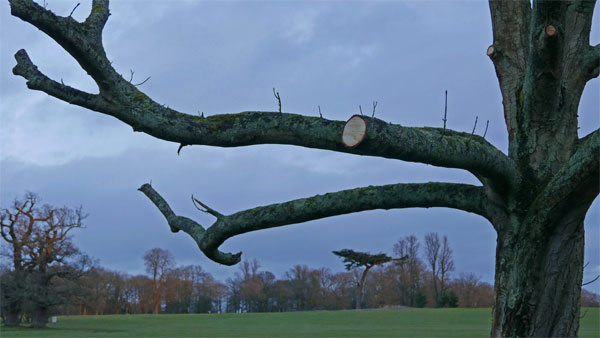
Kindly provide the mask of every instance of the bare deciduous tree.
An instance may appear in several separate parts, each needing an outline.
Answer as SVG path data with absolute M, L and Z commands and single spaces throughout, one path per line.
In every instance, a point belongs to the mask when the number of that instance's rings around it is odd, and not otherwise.
M 441 245 L 438 233 L 430 233 L 426 234 L 425 239 L 425 247 L 424 247 L 426 259 L 431 269 L 431 280 L 434 299 L 437 305 L 440 299 L 440 294 L 438 286 L 438 279 L 437 273 L 439 269 L 439 261 L 440 249 Z
M 69 279 L 77 278 L 79 274 L 78 269 L 68 263 L 71 259 L 79 255 L 79 251 L 71 241 L 70 230 L 84 227 L 82 221 L 87 217 L 82 211 L 81 207 L 73 209 L 65 207 L 55 207 L 47 205 L 40 206 L 38 195 L 31 193 L 27 193 L 22 200 L 16 199 L 10 208 L 0 209 L 0 233 L 3 239 L 8 243 L 13 269 L 10 280 L 3 280 L 4 288 L 3 314 L 6 325 L 18 325 L 25 302 L 31 304 L 32 312 L 32 327 L 45 327 L 49 316 L 50 307 L 63 303 L 69 289 L 60 290 L 52 286 L 56 278 Z
M 230 237 L 252 231 L 366 210 L 419 207 L 447 207 L 474 213 L 488 219 L 498 234 L 496 257 L 495 299 L 491 335 L 496 336 L 576 336 L 578 328 L 584 240 L 583 219 L 599 190 L 599 162 L 600 134 L 598 130 L 582 138 L 577 135 L 579 101 L 587 82 L 599 74 L 600 46 L 590 46 L 589 38 L 595 1 L 578 0 L 556 1 L 530 0 L 490 1 L 493 41 L 487 52 L 495 67 L 503 99 L 505 121 L 509 137 L 509 154 L 504 154 L 482 137 L 449 129 L 405 127 L 365 115 L 352 121 L 361 133 L 349 147 L 341 140 L 346 122 L 280 112 L 245 112 L 204 117 L 181 113 L 154 101 L 116 71 L 106 56 L 102 42 L 102 31 L 109 16 L 108 0 L 93 0 L 92 10 L 84 22 L 57 15 L 30 0 L 9 0 L 12 14 L 34 25 L 56 41 L 73 57 L 98 85 L 99 94 L 91 94 L 50 79 L 37 68 L 23 49 L 16 53 L 17 64 L 12 72 L 25 78 L 30 89 L 42 91 L 61 100 L 117 118 L 138 131 L 182 145 L 243 146 L 255 144 L 285 144 L 408 161 L 465 170 L 476 176 L 482 185 L 447 183 L 404 183 L 345 190 L 224 215 L 202 204 L 204 210 L 217 218 L 210 228 L 173 212 L 167 202 L 147 183 L 140 188 L 164 215 L 172 230 L 188 232 L 208 258 L 227 265 L 239 263 L 241 254 L 222 253 L 218 247 Z
M 439 259 L 439 269 L 437 274 L 440 281 L 440 294 L 443 295 L 446 293 L 449 282 L 449 273 L 455 270 L 452 254 L 452 249 L 450 248 L 447 236 L 443 236 L 442 244 Z
M 424 269 L 423 263 L 419 257 L 420 244 L 416 236 L 410 235 L 403 238 L 396 243 L 393 248 L 393 251 L 396 256 L 401 257 L 408 256 L 407 260 L 402 264 L 398 264 L 396 267 L 401 273 L 400 285 L 406 288 L 407 299 L 404 299 L 404 304 L 414 307 L 417 306 L 417 295 L 422 287 L 423 277 L 421 273 Z
M 159 248 L 153 248 L 146 252 L 143 257 L 147 273 L 151 275 L 152 279 L 152 295 L 153 302 L 152 313 L 157 315 L 160 311 L 160 309 L 164 295 L 165 284 L 169 270 L 173 268 L 175 264 L 174 262 L 174 258 L 170 251 Z

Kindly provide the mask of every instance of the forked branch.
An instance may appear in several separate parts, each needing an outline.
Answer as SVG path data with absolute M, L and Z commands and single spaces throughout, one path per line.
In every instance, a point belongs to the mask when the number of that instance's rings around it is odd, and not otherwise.
M 470 134 L 435 128 L 412 128 L 389 124 L 378 119 L 366 117 L 369 127 L 364 141 L 355 148 L 345 148 L 341 136 L 345 121 L 331 121 L 323 118 L 276 112 L 244 112 L 237 114 L 214 115 L 204 118 L 189 114 L 184 114 L 157 103 L 116 72 L 107 58 L 101 43 L 101 33 L 108 16 L 108 0 L 94 0 L 91 13 L 82 24 L 69 17 L 60 17 L 29 0 L 10 0 L 12 14 L 36 26 L 55 40 L 73 56 L 98 85 L 100 94 L 94 95 L 60 84 L 43 75 L 29 59 L 24 51 L 19 51 L 16 56 L 17 62 L 14 72 L 26 78 L 28 87 L 35 90 L 40 90 L 61 100 L 115 117 L 129 125 L 136 131 L 141 131 L 158 138 L 184 145 L 208 145 L 224 147 L 233 147 L 260 144 L 286 144 L 363 155 L 377 156 L 452 168 L 465 169 L 497 187 L 513 187 L 520 178 L 512 160 L 481 137 L 473 137 L 470 143 Z
M 576 151 L 569 160 L 546 186 L 544 190 L 535 201 L 541 206 L 552 206 L 552 208 L 532 208 L 532 210 L 538 210 L 542 214 L 530 215 L 530 217 L 534 217 L 542 224 L 552 219 L 557 219 L 567 210 L 583 206 L 587 209 L 589 205 L 599 193 L 600 187 L 600 128 L 581 139 Z
M 176 215 L 165 200 L 147 183 L 139 188 L 155 205 L 162 213 L 173 231 L 181 230 L 189 234 L 208 258 L 225 265 L 234 265 L 240 261 L 241 253 L 234 254 L 221 252 L 217 249 L 229 238 L 248 232 L 304 222 L 322 218 L 367 210 L 421 207 L 425 208 L 436 207 L 447 207 L 474 213 L 489 218 L 489 204 L 484 192 L 484 188 L 465 184 L 443 183 L 418 183 L 414 184 L 396 184 L 352 189 L 260 207 L 242 211 L 229 215 L 223 215 L 211 209 L 218 216 L 213 225 L 206 229 L 196 222 L 188 218 Z
M 31 61 L 25 50 L 21 49 L 15 55 L 17 64 L 13 69 L 13 74 L 22 76 L 27 80 L 26 84 L 29 89 L 42 91 L 49 95 L 71 104 L 75 104 L 88 109 L 98 111 L 108 111 L 112 110 L 111 105 L 104 99 L 100 95 L 96 95 L 85 92 L 57 82 L 49 78 L 41 72 L 38 69 Z

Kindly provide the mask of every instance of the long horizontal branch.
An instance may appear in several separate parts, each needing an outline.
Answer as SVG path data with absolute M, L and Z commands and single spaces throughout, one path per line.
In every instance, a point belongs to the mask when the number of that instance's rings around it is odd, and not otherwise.
M 322 218 L 367 210 L 421 207 L 425 208 L 436 207 L 445 207 L 463 210 L 488 218 L 490 206 L 485 195 L 484 188 L 465 184 L 443 183 L 417 183 L 413 184 L 395 184 L 352 189 L 264 206 L 242 211 L 229 215 L 222 215 L 213 211 L 217 219 L 214 224 L 207 229 L 191 219 L 176 215 L 165 200 L 147 183 L 138 188 L 151 200 L 164 216 L 173 231 L 181 230 L 189 234 L 196 242 L 201 251 L 209 258 L 221 264 L 232 265 L 240 262 L 241 252 L 236 254 L 224 253 L 218 250 L 219 246 L 229 238 L 248 232 L 304 222 Z
M 368 125 L 366 138 L 357 148 L 344 147 L 341 136 L 345 122 L 278 112 L 249 112 L 216 115 L 205 118 L 181 113 L 157 103 L 127 81 L 113 69 L 98 41 L 101 41 L 101 30 L 108 16 L 108 1 L 94 0 L 92 11 L 84 23 L 78 23 L 74 19 L 57 16 L 30 0 L 10 0 L 12 13 L 39 28 L 62 45 L 96 81 L 101 93 L 96 96 L 63 86 L 41 74 L 23 51 L 19 51 L 16 56 L 17 62 L 14 72 L 26 78 L 31 89 L 40 90 L 65 101 L 115 117 L 129 125 L 136 131 L 141 131 L 158 138 L 186 145 L 205 145 L 232 147 L 260 144 L 286 144 L 423 163 L 445 167 L 465 169 L 499 187 L 512 187 L 519 178 L 514 163 L 505 155 L 481 137 L 437 128 L 411 128 L 394 125 L 372 118 L 366 118 Z
M 480 136 L 436 128 L 424 128 L 404 127 L 373 118 L 365 117 L 369 126 L 364 140 L 358 147 L 348 148 L 343 144 L 341 136 L 345 121 L 334 121 L 316 117 L 274 112 L 244 112 L 237 114 L 224 114 L 202 117 L 181 113 L 157 103 L 137 89 L 129 95 L 125 95 L 126 91 L 114 91 L 122 94 L 118 102 L 106 100 L 103 95 L 93 95 L 60 84 L 44 76 L 29 59 L 22 49 L 16 54 L 17 64 L 13 72 L 26 78 L 29 88 L 42 91 L 61 100 L 115 117 L 130 125 L 136 131 L 141 131 L 158 138 L 186 145 L 208 145 L 226 147 L 234 147 L 261 144 L 287 144 L 356 154 L 382 157 L 429 164 L 444 167 L 465 169 L 480 177 L 485 177 L 501 185 L 512 186 L 518 178 L 514 164 L 509 158 Z

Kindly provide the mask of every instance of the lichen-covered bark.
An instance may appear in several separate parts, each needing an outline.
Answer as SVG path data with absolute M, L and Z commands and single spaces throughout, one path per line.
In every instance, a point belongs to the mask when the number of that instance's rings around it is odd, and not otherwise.
M 522 179 L 517 189 L 512 193 L 506 194 L 507 218 L 497 217 L 498 241 L 496 260 L 496 303 L 494 309 L 492 336 L 576 336 L 578 327 L 584 239 L 583 220 L 586 212 L 599 190 L 599 131 L 595 132 L 581 139 L 577 137 L 577 111 L 581 95 L 587 81 L 598 76 L 598 48 L 589 46 L 589 37 L 594 1 L 534 1 L 532 8 L 528 1 L 514 2 L 490 1 L 494 33 L 494 44 L 501 52 L 492 56 L 503 94 L 505 115 L 509 132 L 509 157 L 515 161 Z
M 176 215 L 165 200 L 148 184 L 141 185 L 140 190 L 157 206 L 174 232 L 181 230 L 189 234 L 208 257 L 222 264 L 229 265 L 237 264 L 240 260 L 241 252 L 236 254 L 219 252 L 218 247 L 228 238 L 252 231 L 300 223 L 321 218 L 368 210 L 419 207 L 448 207 L 475 213 L 484 217 L 489 217 L 497 207 L 487 202 L 483 188 L 464 184 L 440 183 L 423 183 L 419 184 L 395 184 L 352 189 L 275 204 L 242 211 L 229 215 L 222 215 L 211 209 L 207 211 L 218 217 L 214 224 L 207 228 L 186 217 Z
M 498 244 L 496 253 L 495 302 L 493 317 L 492 337 L 522 337 L 526 336 L 541 337 L 576 337 L 579 324 L 579 310 L 581 286 L 583 270 L 584 235 L 583 220 L 589 204 L 573 209 L 557 220 L 553 221 L 551 226 L 537 223 L 530 224 L 522 223 L 512 231 L 500 232 L 498 236 Z
M 424 163 L 445 167 L 466 169 L 479 177 L 484 177 L 498 183 L 495 187 L 512 187 L 518 179 L 514 164 L 503 153 L 479 136 L 445 130 L 445 137 L 441 137 L 443 130 L 438 128 L 412 128 L 393 125 L 375 118 L 367 118 L 368 128 L 366 138 L 358 148 L 346 148 L 340 138 L 345 121 L 332 121 L 322 118 L 275 112 L 244 112 L 237 114 L 220 114 L 205 118 L 178 112 L 154 101 L 117 73 L 112 67 L 103 50 L 100 33 L 105 17 L 100 14 L 108 15 L 108 1 L 94 1 L 90 17 L 83 23 L 78 23 L 74 19 L 59 17 L 30 0 L 10 0 L 12 14 L 40 28 L 67 50 L 93 78 L 100 90 L 99 94 L 85 93 L 52 80 L 39 71 L 31 61 L 23 49 L 16 54 L 17 65 L 12 72 L 27 79 L 29 89 L 39 90 L 65 101 L 115 117 L 128 124 L 134 129 L 165 140 L 187 145 L 197 144 L 230 147 L 258 144 L 286 144 Z
M 490 1 L 494 46 L 488 50 L 499 80 L 509 138 L 509 154 L 505 155 L 480 137 L 439 128 L 409 128 L 366 117 L 367 131 L 365 139 L 355 148 L 345 147 L 341 138 L 344 122 L 280 112 L 246 112 L 205 117 L 184 114 L 155 102 L 113 69 L 103 49 L 101 34 L 109 14 L 108 0 L 93 0 L 92 12 L 82 24 L 69 17 L 57 16 L 30 0 L 9 0 L 12 14 L 42 30 L 71 54 L 98 85 L 99 94 L 91 94 L 58 83 L 41 73 L 23 50 L 17 52 L 14 73 L 25 78 L 29 88 L 42 91 L 57 98 L 119 119 L 138 131 L 185 146 L 197 144 L 230 147 L 270 143 L 285 144 L 423 163 L 467 170 L 478 178 L 483 186 L 441 183 L 401 184 L 353 189 L 255 208 L 224 216 L 196 200 L 207 211 L 218 219 L 208 229 L 188 218 L 176 215 L 165 200 L 148 184 L 140 188 L 162 213 L 173 231 L 181 230 L 189 234 L 208 257 L 223 264 L 234 264 L 240 260 L 240 254 L 223 253 L 217 249 L 227 238 L 247 232 L 365 210 L 416 207 L 449 207 L 476 213 L 489 220 L 498 233 L 496 260 L 496 299 L 491 332 L 493 336 L 577 336 L 583 253 L 583 217 L 599 191 L 600 131 L 577 139 L 577 109 L 585 84 L 599 75 L 600 47 L 588 45 L 595 1 L 553 1 L 535 0 L 532 7 L 529 0 Z

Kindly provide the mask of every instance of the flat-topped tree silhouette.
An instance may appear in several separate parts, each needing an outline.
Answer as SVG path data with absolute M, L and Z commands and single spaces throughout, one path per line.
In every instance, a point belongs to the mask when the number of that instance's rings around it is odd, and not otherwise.
M 362 298 L 366 278 L 369 270 L 376 266 L 385 264 L 386 263 L 394 261 L 404 261 L 409 257 L 407 256 L 400 258 L 392 258 L 383 253 L 375 254 L 371 254 L 363 252 L 359 252 L 349 249 L 343 249 L 339 251 L 331 251 L 336 255 L 342 257 L 347 270 L 351 270 L 360 267 L 365 267 L 360 279 L 358 292 L 356 302 L 356 309 L 361 309 Z
M 245 112 L 204 117 L 181 113 L 157 103 L 120 75 L 107 59 L 102 42 L 102 30 L 109 16 L 108 0 L 94 0 L 91 12 L 84 22 L 56 15 L 30 0 L 9 0 L 12 14 L 42 30 L 68 51 L 98 85 L 99 94 L 87 93 L 48 78 L 33 64 L 24 50 L 17 51 L 14 73 L 25 78 L 30 89 L 40 90 L 61 100 L 117 118 L 138 131 L 183 145 L 205 145 L 232 147 L 259 144 L 285 144 L 423 163 L 466 170 L 478 178 L 480 186 L 452 183 L 393 184 L 345 190 L 224 215 L 200 203 L 205 210 L 216 217 L 215 223 L 207 228 L 188 218 L 176 215 L 165 200 L 147 183 L 140 188 L 164 215 L 172 230 L 187 232 L 208 257 L 222 264 L 232 265 L 240 261 L 240 254 L 221 253 L 218 248 L 227 238 L 247 232 L 365 210 L 418 207 L 448 207 L 478 214 L 490 221 L 498 235 L 496 255 L 495 300 L 491 335 L 496 336 L 576 336 L 578 331 L 584 245 L 583 219 L 599 190 L 599 160 L 600 134 L 598 130 L 582 138 L 577 135 L 579 101 L 586 83 L 599 74 L 600 47 L 588 45 L 595 1 L 534 1 L 533 6 L 529 0 L 490 1 L 494 43 L 486 50 L 495 67 L 503 98 L 504 112 L 509 138 L 509 153 L 505 154 L 481 137 L 444 128 L 414 128 L 388 123 L 373 117 L 361 116 L 366 130 L 347 146 L 341 138 L 346 122 L 280 112 Z M 362 123 L 355 118 L 352 132 L 361 132 Z

